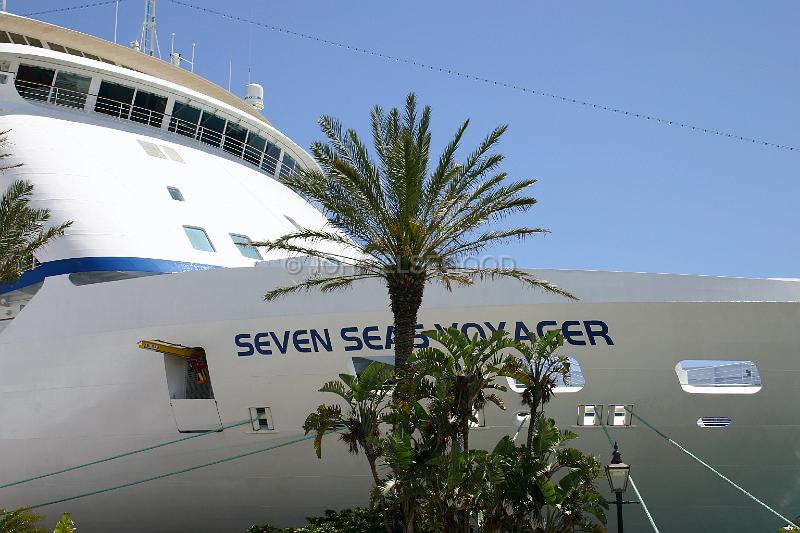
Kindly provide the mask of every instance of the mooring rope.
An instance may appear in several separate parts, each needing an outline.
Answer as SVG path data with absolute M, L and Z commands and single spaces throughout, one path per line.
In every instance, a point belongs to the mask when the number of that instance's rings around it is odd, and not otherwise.
M 651 526 L 656 533 L 660 533 L 658 528 L 646 504 L 644 499 L 635 484 L 632 476 L 629 473 L 629 481 L 638 499 Z M 602 419 L 601 421 L 601 425 L 610 445 L 613 445 L 613 441 L 607 429 L 606 425 Z
M 677 442 L 659 430 L 627 406 L 624 407 L 630 414 L 641 422 L 650 429 L 696 461 L 723 480 L 763 507 L 776 516 L 785 521 L 786 526 L 794 530 L 800 530 L 800 528 L 791 520 L 772 508 L 764 502 L 730 479 Z
M 114 486 L 96 490 L 69 497 L 59 499 L 37 504 L 27 507 L 29 509 L 34 509 L 75 500 L 141 484 L 181 474 L 215 465 L 240 459 L 246 457 L 280 448 L 314 438 L 315 434 L 311 434 L 288 441 L 233 456 L 186 468 Z
M 201 432 L 180 438 L 168 441 L 131 451 L 115 455 L 59 470 L 12 482 L 0 485 L 0 489 L 6 488 L 61 474 L 125 457 L 149 451 L 166 446 L 220 432 L 225 429 L 229 429 L 251 423 L 251 420 L 247 420 L 224 426 L 218 429 Z

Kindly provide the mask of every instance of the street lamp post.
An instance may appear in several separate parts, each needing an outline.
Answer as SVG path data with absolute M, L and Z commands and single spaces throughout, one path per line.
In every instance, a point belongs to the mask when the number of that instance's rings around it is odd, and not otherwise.
M 615 443 L 611 462 L 605 468 L 610 487 L 615 494 L 617 513 L 618 533 L 623 533 L 623 526 L 622 507 L 623 503 L 622 496 L 623 492 L 627 489 L 630 471 L 630 466 L 622 462 L 620 453 L 616 441 Z

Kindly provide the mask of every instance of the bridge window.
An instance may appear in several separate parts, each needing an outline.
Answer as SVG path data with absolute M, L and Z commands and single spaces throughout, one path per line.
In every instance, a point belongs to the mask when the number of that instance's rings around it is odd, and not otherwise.
M 230 235 L 233 241 L 243 256 L 248 258 L 260 260 L 263 259 L 258 249 L 250 245 L 251 240 L 247 235 L 231 234 Z
M 63 71 L 59 71 L 55 80 L 53 93 L 49 101 L 60 105 L 82 109 L 85 104 L 91 80 L 90 77 Z
M 228 121 L 225 131 L 225 137 L 223 145 L 224 150 L 237 156 L 242 157 L 248 131 L 245 127 Z
M 753 361 L 727 360 L 698 360 L 682 360 L 674 367 L 680 384 L 684 391 L 691 393 L 710 394 L 752 394 L 761 390 L 761 378 L 757 366 Z
M 95 107 L 96 112 L 123 118 L 128 118 L 131 110 L 135 89 L 124 85 L 102 80 Z
M 264 138 L 252 132 L 249 132 L 242 157 L 248 162 L 259 167 L 267 142 Z
M 267 143 L 267 144 L 261 168 L 266 171 L 271 175 L 275 175 L 280 155 L 280 148 L 271 143 Z
M 188 137 L 194 137 L 196 133 L 201 114 L 200 109 L 183 103 L 175 102 L 168 130 Z
M 224 131 L 226 120 L 214 114 L 203 111 L 200 123 L 199 140 L 204 143 L 217 147 L 220 147 Z
M 15 81 L 15 85 L 21 97 L 31 100 L 47 101 L 50 91 L 51 86 L 55 77 L 55 70 L 24 64 L 20 64 Z
M 292 157 L 285 153 L 283 156 L 280 173 L 280 177 L 283 178 L 293 173 L 295 168 L 295 161 Z
M 167 102 L 167 98 L 145 91 L 137 90 L 135 95 L 134 106 L 130 115 L 130 120 L 152 126 L 157 128 L 161 127 L 163 120 Z
M 192 246 L 197 250 L 211 252 L 215 252 L 215 249 L 208 236 L 205 230 L 202 228 L 190 226 L 183 226 L 185 232 Z

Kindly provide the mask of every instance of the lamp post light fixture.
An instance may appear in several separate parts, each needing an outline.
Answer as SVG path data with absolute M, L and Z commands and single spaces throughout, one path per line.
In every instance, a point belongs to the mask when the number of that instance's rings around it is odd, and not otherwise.
M 623 502 L 622 495 L 627 488 L 630 472 L 630 466 L 622 462 L 617 443 L 615 441 L 611 462 L 605 468 L 610 487 L 616 498 L 617 515 L 618 533 L 623 533 L 622 505 L 629 502 Z

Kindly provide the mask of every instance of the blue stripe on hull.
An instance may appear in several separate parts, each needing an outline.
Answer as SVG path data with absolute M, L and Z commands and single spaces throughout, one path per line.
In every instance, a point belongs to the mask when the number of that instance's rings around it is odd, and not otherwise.
M 14 283 L 0 285 L 0 293 L 5 293 L 25 287 L 43 281 L 46 277 L 83 272 L 106 271 L 125 271 L 159 273 L 171 273 L 213 269 L 222 267 L 215 265 L 149 258 L 129 257 L 85 257 L 64 259 L 42 263 L 39 267 L 24 273 L 18 281 Z

